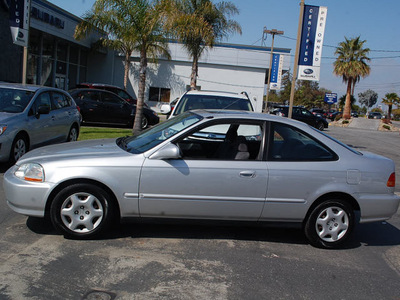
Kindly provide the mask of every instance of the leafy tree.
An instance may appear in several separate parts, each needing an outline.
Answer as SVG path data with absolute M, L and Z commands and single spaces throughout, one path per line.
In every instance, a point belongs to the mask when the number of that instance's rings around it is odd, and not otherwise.
M 366 41 L 365 40 L 361 41 L 360 37 L 349 39 L 345 37 L 345 41 L 340 43 L 335 52 L 339 56 L 334 63 L 334 74 L 342 77 L 343 81 L 347 84 L 347 88 L 345 105 L 343 115 L 344 119 L 349 119 L 351 116 L 351 97 L 353 85 L 362 77 L 368 76 L 370 72 L 370 66 L 366 62 L 371 60 L 367 56 L 370 50 L 369 48 L 363 48 Z
M 360 103 L 368 108 L 372 107 L 373 106 L 377 103 L 378 98 L 378 94 L 374 91 L 370 89 L 369 89 L 364 92 L 362 92 L 358 94 L 359 99 L 358 100 Z
M 120 51 L 124 54 L 125 58 L 124 88 L 126 89 L 132 52 L 136 51 L 140 53 L 140 72 L 138 97 L 135 117 L 133 129 L 133 135 L 141 130 L 141 126 L 145 87 L 148 57 L 156 57 L 157 54 L 162 54 L 169 58 L 170 57 L 167 46 L 163 24 L 164 19 L 163 14 L 165 8 L 163 3 L 158 1 L 138 0 L 97 0 L 94 4 L 92 10 L 84 14 L 82 23 L 78 24 L 75 30 L 75 37 L 80 39 L 95 29 L 100 29 L 104 31 L 108 34 L 108 39 L 100 39 L 103 45 Z
M 386 97 L 382 99 L 382 103 L 388 105 L 388 117 L 387 117 L 390 121 L 391 117 L 392 111 L 392 106 L 400 104 L 400 99 L 397 93 L 388 93 L 384 96 Z
M 241 34 L 241 26 L 235 21 L 229 18 L 238 13 L 238 9 L 233 3 L 224 1 L 219 3 L 214 4 L 211 0 L 166 0 L 169 4 L 169 9 L 166 16 L 168 29 L 173 31 L 176 38 L 183 43 L 192 60 L 192 68 L 190 80 L 191 89 L 196 89 L 198 70 L 198 61 L 206 48 L 211 48 L 219 41 L 233 33 L 237 33 Z
M 343 96 L 339 98 L 339 107 L 341 107 L 343 109 L 346 103 L 346 101 L 347 95 L 343 95 Z M 350 96 L 351 110 L 355 110 L 355 106 L 356 100 L 354 96 L 352 95 Z

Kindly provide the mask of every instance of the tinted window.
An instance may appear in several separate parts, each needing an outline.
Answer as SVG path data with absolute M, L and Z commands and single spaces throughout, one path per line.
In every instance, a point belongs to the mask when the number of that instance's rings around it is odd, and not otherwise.
M 102 97 L 103 102 L 110 103 L 119 104 L 123 104 L 126 102 L 122 100 L 122 99 L 115 95 L 111 93 L 104 93 L 103 92 Z
M 333 152 L 321 143 L 305 133 L 293 127 L 279 123 L 273 123 L 272 128 L 272 133 L 270 145 L 269 156 L 269 160 L 288 161 L 316 161 L 335 160 L 337 157 Z
M 184 95 L 180 101 L 175 109 L 175 114 L 180 114 L 184 112 L 189 110 L 200 109 L 221 109 L 236 110 L 251 111 L 253 110 L 250 101 L 247 99 L 231 97 L 216 96 L 210 95 Z
M 12 113 L 18 113 L 23 111 L 26 107 L 33 96 L 34 93 L 29 91 L 20 90 L 4 88 L 0 88 L 0 111 Z
M 71 99 L 64 94 L 62 93 L 54 92 L 52 93 L 53 99 L 53 103 L 55 108 L 58 109 L 71 106 Z

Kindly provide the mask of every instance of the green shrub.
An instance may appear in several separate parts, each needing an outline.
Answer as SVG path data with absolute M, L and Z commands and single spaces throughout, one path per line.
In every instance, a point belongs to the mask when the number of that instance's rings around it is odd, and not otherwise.
M 383 127 L 384 129 L 391 130 L 391 127 L 388 125 L 384 124 Z

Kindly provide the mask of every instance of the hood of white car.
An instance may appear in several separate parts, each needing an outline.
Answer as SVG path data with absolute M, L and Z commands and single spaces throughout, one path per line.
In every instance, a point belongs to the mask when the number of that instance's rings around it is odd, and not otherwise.
M 48 161 L 56 159 L 80 159 L 102 157 L 110 158 L 118 156 L 132 155 L 119 147 L 116 143 L 116 138 L 111 139 L 89 140 L 87 141 L 71 142 L 47 146 L 36 149 L 25 154 L 17 163 L 20 164 L 30 161 Z

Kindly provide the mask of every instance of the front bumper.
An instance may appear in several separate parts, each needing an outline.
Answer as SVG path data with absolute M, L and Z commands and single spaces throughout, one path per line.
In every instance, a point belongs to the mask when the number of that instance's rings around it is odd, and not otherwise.
M 51 191 L 54 186 L 55 185 L 44 181 L 40 183 L 24 181 L 14 176 L 17 166 L 12 166 L 4 175 L 3 185 L 6 201 L 10 208 L 16 212 L 25 215 L 37 217 L 44 217 L 46 202 Z

